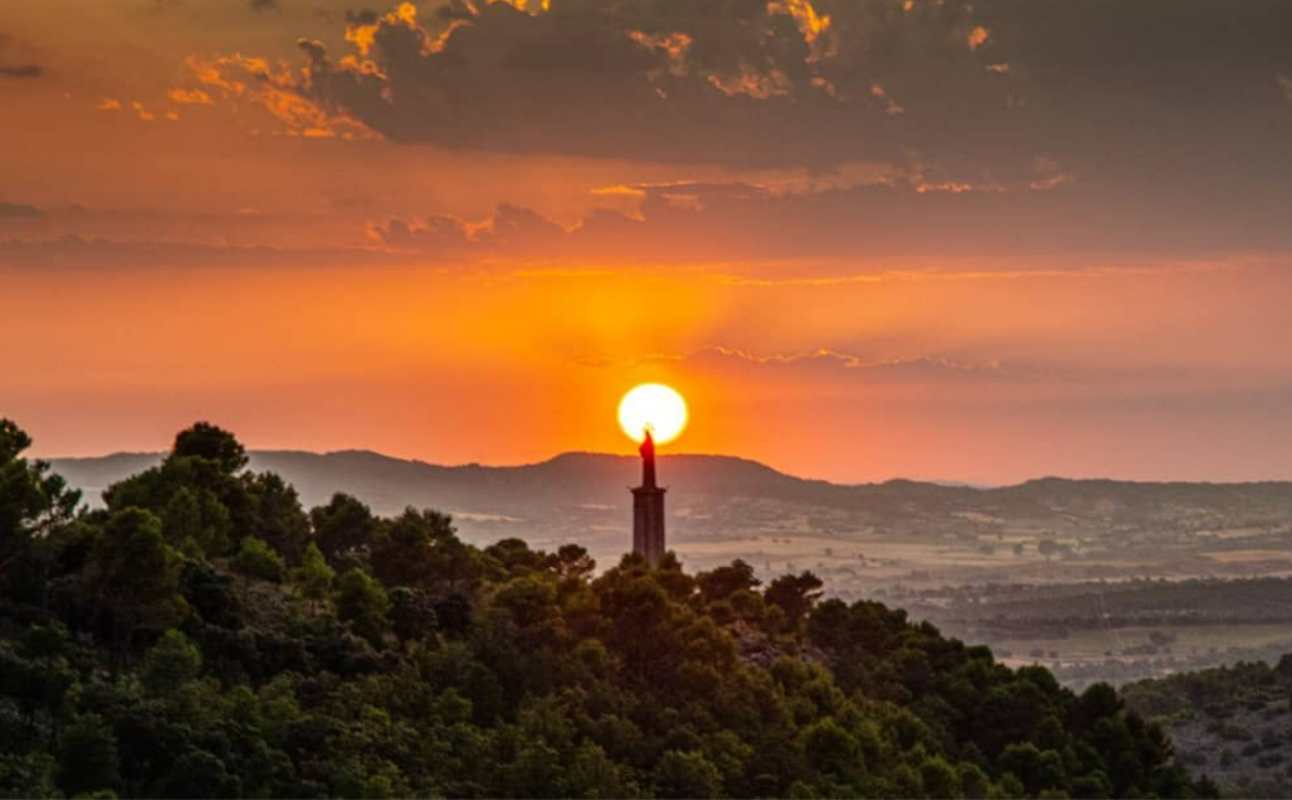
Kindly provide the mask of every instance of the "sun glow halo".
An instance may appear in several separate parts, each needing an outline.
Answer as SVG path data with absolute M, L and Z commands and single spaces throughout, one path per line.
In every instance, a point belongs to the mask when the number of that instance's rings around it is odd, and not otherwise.
M 623 396 L 618 409 L 618 418 L 623 431 L 632 439 L 639 442 L 644 440 L 647 428 L 651 431 L 654 441 L 659 445 L 676 439 L 685 428 L 688 420 L 688 412 L 685 400 L 677 391 L 670 387 L 659 383 L 647 383 L 636 386 Z

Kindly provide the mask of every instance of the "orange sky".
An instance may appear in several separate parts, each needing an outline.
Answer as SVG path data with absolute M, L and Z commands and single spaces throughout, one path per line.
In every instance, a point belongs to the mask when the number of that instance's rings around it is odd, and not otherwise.
M 746 454 L 795 472 L 844 480 L 909 475 L 1000 481 L 1047 472 L 1202 478 L 1221 472 L 1250 477 L 1276 472 L 1269 432 L 1282 430 L 1280 396 L 1287 356 L 1277 352 L 1283 302 L 1243 288 L 1256 268 L 1153 274 L 1004 278 L 969 276 L 930 281 L 895 275 L 855 285 L 735 286 L 719 271 L 664 277 L 644 268 L 599 272 L 461 271 L 399 266 L 315 270 L 200 269 L 178 276 L 154 270 L 116 270 L 108 278 L 67 271 L 53 296 L 48 276 L 25 276 L 10 283 L 13 328 L 38 333 L 35 345 L 10 354 L 6 374 L 30 377 L 5 385 L 5 397 L 48 455 L 161 448 L 177 428 L 197 418 L 211 418 L 239 432 L 252 446 L 321 449 L 363 447 L 432 461 L 515 463 L 574 449 L 628 451 L 612 415 L 619 395 L 638 381 L 661 380 L 683 390 L 692 405 L 693 424 L 674 450 Z M 1170 294 L 1229 299 L 1208 309 L 1213 325 L 1270 332 L 1265 345 L 1238 354 L 1195 327 L 1198 315 L 1155 311 L 1156 300 Z M 870 343 L 865 356 L 816 344 L 850 340 Z M 964 352 L 934 359 L 917 353 Z M 994 363 L 973 354 L 1004 354 Z M 1126 353 L 1127 340 L 1145 343 Z
M 1099 58 L 1052 23 L 1012 4 L 770 4 L 742 27 L 689 3 L 671 16 L 627 4 L 610 17 L 589 0 L 553 0 L 550 11 L 428 1 L 365 17 L 343 0 L 279 0 L 275 3 L 53 0 L 11 8 L 0 26 L 0 94 L 9 122 L 0 131 L 1 410 L 32 432 L 44 456 L 163 449 L 177 429 L 202 417 L 234 429 L 252 448 L 363 448 L 442 463 L 535 461 L 569 449 L 631 451 L 613 419 L 617 398 L 639 380 L 667 381 L 688 396 L 693 424 L 671 450 L 746 455 L 795 473 L 854 482 L 904 476 L 1004 483 L 1045 474 L 1224 480 L 1291 477 L 1292 374 L 1287 196 L 1292 63 L 1276 41 L 1202 36 L 1228 13 L 1241 31 L 1277 25 L 1281 6 L 1202 4 L 1197 18 L 1160 37 L 1148 9 L 1114 20 L 1070 8 L 1088 36 L 1123 34 L 1162 65 L 1153 72 L 1109 44 Z M 1179 101 L 1178 85 L 1228 104 L 1224 128 Z

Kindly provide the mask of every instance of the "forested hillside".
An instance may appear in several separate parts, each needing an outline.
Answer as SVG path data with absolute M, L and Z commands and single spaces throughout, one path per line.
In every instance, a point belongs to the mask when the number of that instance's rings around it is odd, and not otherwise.
M 1206 770 L 1228 794 L 1247 797 L 1292 797 L 1292 760 L 1289 756 L 1289 746 L 1292 742 L 1292 654 L 1284 655 L 1275 666 L 1257 661 L 1138 682 L 1124 688 L 1127 703 L 1144 715 L 1159 721 L 1175 736 L 1179 760 L 1198 770 Z
M 984 648 L 967 646 L 876 602 L 821 600 L 821 581 L 806 571 L 761 585 L 743 562 L 689 576 L 671 559 L 655 571 L 630 556 L 598 577 L 585 550 L 572 544 L 547 553 L 511 538 L 480 549 L 461 542 L 445 514 L 411 509 L 385 520 L 344 494 L 306 513 L 292 488 L 273 474 L 248 472 L 243 447 L 226 432 L 202 423 L 180 433 L 164 462 L 109 488 L 105 508 L 87 511 L 47 466 L 20 458 L 29 440 L 6 421 L 0 427 L 0 791 L 6 796 L 326 796 L 703 797 L 708 796 L 1077 797 L 1210 795 L 1215 788 L 1173 764 L 1171 742 L 1103 684 L 1074 695 L 1042 668 L 1006 669 Z

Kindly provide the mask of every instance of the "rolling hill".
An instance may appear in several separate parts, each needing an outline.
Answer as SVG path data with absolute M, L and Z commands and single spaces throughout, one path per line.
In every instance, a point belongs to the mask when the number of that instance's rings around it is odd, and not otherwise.
M 856 539 L 894 537 L 926 541 L 952 537 L 1004 535 L 1007 531 L 1041 532 L 1061 540 L 1098 541 L 1114 537 L 1123 545 L 1165 532 L 1175 535 L 1247 528 L 1266 534 L 1292 520 L 1292 482 L 1232 484 L 1134 482 L 1045 478 L 1007 487 L 979 488 L 902 480 L 874 484 L 842 485 L 790 476 L 754 461 L 726 456 L 674 455 L 661 457 L 660 474 L 669 487 L 670 531 L 674 541 L 725 539 L 761 534 L 790 536 L 800 534 Z M 578 540 L 603 553 L 620 545 L 628 533 L 630 498 L 627 488 L 639 480 L 636 457 L 570 452 L 540 463 L 517 466 L 442 466 L 363 451 L 316 453 L 296 451 L 253 451 L 251 469 L 276 471 L 296 487 L 307 507 L 325 503 L 335 490 L 351 493 L 384 514 L 396 513 L 406 506 L 433 507 L 453 512 L 465 537 L 478 541 L 519 534 L 540 542 Z M 97 458 L 54 459 L 54 467 L 93 502 L 110 483 L 159 462 L 161 454 L 116 454 Z

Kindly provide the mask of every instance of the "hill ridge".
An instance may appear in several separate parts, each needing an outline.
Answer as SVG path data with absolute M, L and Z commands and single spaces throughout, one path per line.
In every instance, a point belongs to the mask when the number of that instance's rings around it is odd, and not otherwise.
M 1292 488 L 1292 480 L 1274 479 L 1247 481 L 1206 481 L 1150 480 L 1103 477 L 1076 477 L 1060 475 L 1044 475 L 1008 484 L 979 484 L 971 482 L 894 476 L 880 480 L 848 482 L 795 474 L 750 457 L 719 453 L 686 452 L 659 455 L 660 461 L 665 463 L 706 462 L 753 467 L 770 474 L 800 482 L 846 489 L 903 488 L 920 487 L 988 493 L 1060 485 L 1064 486 L 1167 487 L 1233 489 L 1246 488 Z M 511 471 L 552 466 L 582 459 L 618 463 L 636 463 L 637 455 L 587 450 L 562 451 L 544 459 L 511 463 L 489 463 L 475 462 L 448 463 L 392 455 L 368 448 L 355 447 L 321 451 L 295 448 L 267 448 L 248 450 L 253 466 L 258 459 L 285 457 L 305 457 L 319 459 L 359 456 L 370 457 L 385 463 L 425 467 L 441 470 L 462 470 Z M 164 452 L 123 450 L 93 456 L 51 456 L 41 459 L 52 463 L 56 470 L 61 466 L 96 465 L 132 459 L 162 459 Z
M 791 475 L 752 459 L 726 455 L 672 454 L 661 457 L 661 473 L 669 487 L 669 539 L 808 536 L 855 540 L 875 535 L 931 541 L 997 533 L 1006 521 L 1062 539 L 1102 539 L 1121 530 L 1208 529 L 1235 518 L 1275 526 L 1292 517 L 1292 482 L 1230 483 L 1145 482 L 1047 477 L 1003 487 L 956 486 L 897 478 L 880 483 L 842 484 Z M 249 453 L 253 471 L 275 471 L 296 487 L 306 507 L 325 504 L 336 491 L 352 494 L 382 514 L 396 514 L 408 506 L 437 508 L 455 514 L 465 537 L 479 542 L 518 535 L 588 541 L 596 551 L 619 552 L 629 527 L 630 488 L 638 479 L 637 458 L 632 455 L 571 451 L 528 465 L 441 465 L 356 449 L 323 453 L 301 450 L 256 450 Z M 107 485 L 160 462 L 161 453 L 120 453 L 97 458 L 51 459 L 53 467 L 94 504 Z

